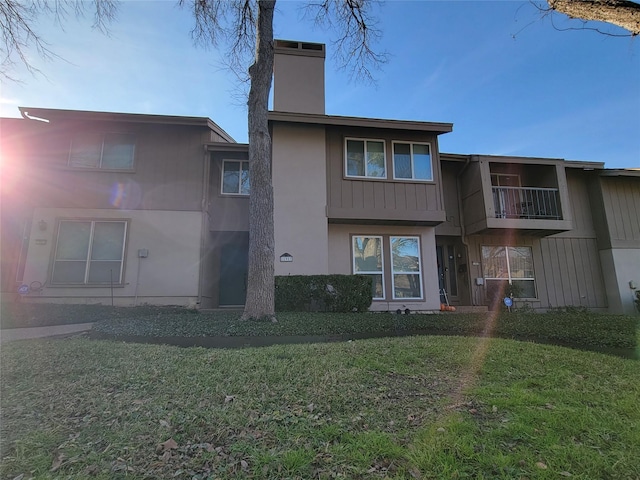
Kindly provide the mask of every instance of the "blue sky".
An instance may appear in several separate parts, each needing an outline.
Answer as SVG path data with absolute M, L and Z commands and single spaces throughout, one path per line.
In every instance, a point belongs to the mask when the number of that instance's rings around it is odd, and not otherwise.
M 383 37 L 376 47 L 390 53 L 389 62 L 376 72 L 376 85 L 351 80 L 347 72 L 337 70 L 331 54 L 334 33 L 316 29 L 300 15 L 301 2 L 280 0 L 275 20 L 276 38 L 326 43 L 328 54 L 326 68 L 326 110 L 327 114 L 454 123 L 454 132 L 440 136 L 440 150 L 445 152 L 527 156 L 605 162 L 608 168 L 640 167 L 640 38 L 606 36 L 590 31 L 560 31 L 556 28 L 581 27 L 582 23 L 555 15 L 554 25 L 528 2 L 504 1 L 386 1 L 378 11 Z M 197 116 L 209 116 L 239 142 L 247 142 L 246 111 L 235 76 L 224 68 L 219 51 L 194 46 L 190 36 L 193 21 L 188 10 L 179 9 L 174 1 L 123 1 L 108 37 L 91 29 L 91 16 L 82 20 L 68 19 L 62 30 L 50 20 L 42 19 L 37 28 L 61 58 L 46 62 L 30 51 L 33 64 L 43 72 L 35 77 L 20 68 L 11 73 L 23 81 L 2 83 L 0 93 L 0 115 L 19 117 L 17 106 Z M 605 26 L 610 33 L 619 34 L 624 30 Z

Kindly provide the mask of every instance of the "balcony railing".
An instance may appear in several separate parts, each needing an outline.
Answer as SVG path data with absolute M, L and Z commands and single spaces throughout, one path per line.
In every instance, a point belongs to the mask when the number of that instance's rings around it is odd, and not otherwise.
M 496 187 L 492 187 L 495 212 L 496 218 L 540 219 L 549 219 L 562 220 L 559 198 L 558 189 L 552 188 L 510 187 Z

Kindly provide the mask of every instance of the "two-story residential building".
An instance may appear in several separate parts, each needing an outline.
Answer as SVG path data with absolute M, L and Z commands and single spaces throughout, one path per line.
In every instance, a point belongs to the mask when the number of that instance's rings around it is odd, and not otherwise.
M 460 307 L 494 306 L 506 286 L 535 309 L 580 305 L 594 310 L 633 313 L 633 296 L 640 283 L 640 170 L 606 170 L 603 164 L 552 159 L 445 154 L 439 151 L 438 136 L 452 131 L 453 124 L 335 116 L 325 114 L 324 75 L 325 45 L 277 40 L 276 45 L 273 110 L 269 116 L 272 137 L 276 274 L 360 274 L 372 277 L 374 310 L 436 311 L 444 301 Z M 32 286 L 24 301 L 197 305 L 206 308 L 243 305 L 246 291 L 249 179 L 247 145 L 237 144 L 210 119 L 21 108 L 24 119 L 2 119 L 0 127 L 3 155 L 2 200 L 2 289 L 7 295 L 23 285 Z

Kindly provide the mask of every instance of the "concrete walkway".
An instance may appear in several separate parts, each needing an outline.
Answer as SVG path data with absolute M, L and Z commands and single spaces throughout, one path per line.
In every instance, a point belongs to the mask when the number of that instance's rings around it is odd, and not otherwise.
M 92 327 L 92 323 L 83 323 L 79 324 L 75 324 L 40 327 L 5 329 L 0 330 L 0 343 L 4 343 L 12 341 L 39 338 L 68 336 L 84 332 L 90 330 Z

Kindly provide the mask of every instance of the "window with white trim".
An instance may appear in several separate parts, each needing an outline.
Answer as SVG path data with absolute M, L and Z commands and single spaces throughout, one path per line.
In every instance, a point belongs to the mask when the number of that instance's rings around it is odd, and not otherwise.
M 507 284 L 512 285 L 515 298 L 536 298 L 536 292 L 532 251 L 531 247 L 525 246 L 512 247 L 508 246 L 482 246 L 482 258 L 484 275 L 487 291 L 496 291 L 501 287 L 506 288 Z
M 367 236 L 352 236 L 353 268 L 353 274 L 366 275 L 372 277 L 372 291 L 374 300 L 383 300 L 389 298 L 394 300 L 417 299 L 423 299 L 422 275 L 419 237 L 409 236 Z M 385 250 L 392 260 L 387 264 L 385 260 Z M 390 286 L 391 294 L 386 293 Z
M 51 284 L 75 284 L 98 285 L 121 284 L 123 280 L 123 268 L 125 243 L 128 227 L 128 221 L 102 220 L 63 220 L 59 222 L 51 279 Z
M 72 140 L 69 157 L 69 166 L 76 168 L 100 169 L 109 170 L 132 170 L 134 165 L 135 143 L 135 136 L 130 134 L 114 133 L 89 133 L 75 136 Z
M 373 178 L 386 178 L 386 159 L 385 142 L 382 140 L 367 140 L 363 139 L 347 138 L 345 141 L 345 175 L 348 177 Z
M 393 295 L 393 299 L 418 299 L 422 298 L 422 288 L 421 267 L 419 237 L 390 237 L 390 242 Z
M 384 278 L 383 239 L 379 236 L 354 236 L 352 240 L 353 258 L 353 270 L 354 274 L 367 275 L 371 277 L 372 281 L 372 289 L 373 299 L 385 299 Z
M 249 195 L 250 191 L 249 162 L 247 161 L 225 160 L 223 162 L 221 185 L 221 192 L 224 194 Z
M 432 164 L 429 144 L 413 143 L 393 142 L 393 163 L 394 179 L 406 179 L 432 181 L 433 177 Z

